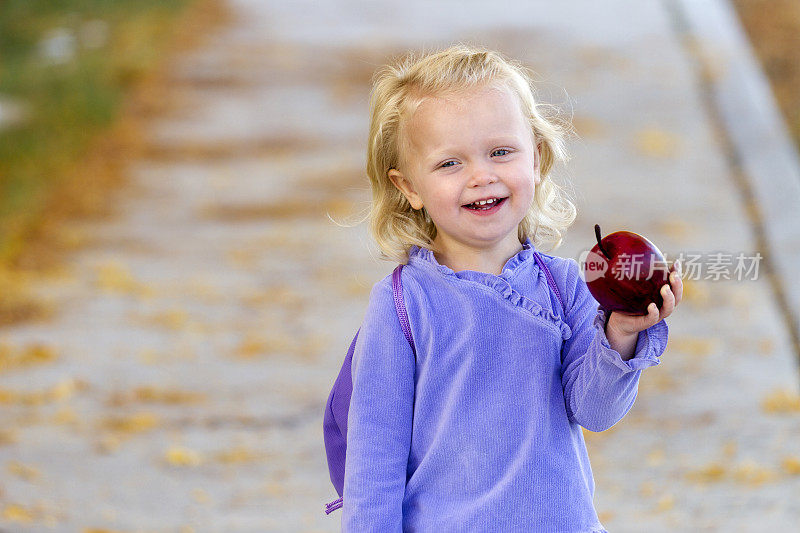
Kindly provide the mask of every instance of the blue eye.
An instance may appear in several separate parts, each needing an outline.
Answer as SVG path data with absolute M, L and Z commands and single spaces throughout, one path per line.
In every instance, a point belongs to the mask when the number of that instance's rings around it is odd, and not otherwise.
M 499 154 L 499 156 L 504 156 L 509 154 L 513 150 L 507 149 L 497 149 L 492 152 L 492 156 L 493 155 L 499 152 L 504 152 Z M 447 161 L 441 164 L 439 168 L 450 168 L 458 162 L 454 161 L 450 160 L 452 161 Z

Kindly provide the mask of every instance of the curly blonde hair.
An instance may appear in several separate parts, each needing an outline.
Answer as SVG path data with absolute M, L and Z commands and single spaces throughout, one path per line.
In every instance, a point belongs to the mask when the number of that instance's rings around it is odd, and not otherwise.
M 543 242 L 555 243 L 548 249 L 558 248 L 562 241 L 562 232 L 572 224 L 576 217 L 576 209 L 565 190 L 547 177 L 556 162 L 566 162 L 569 157 L 565 148 L 565 138 L 575 132 L 569 121 L 560 119 L 552 106 L 537 102 L 531 74 L 523 65 L 491 50 L 460 43 L 444 50 L 416 57 L 414 52 L 409 52 L 398 66 L 386 65 L 375 72 L 370 101 L 370 124 L 368 138 L 366 171 L 371 185 L 372 201 L 369 213 L 369 230 L 381 252 L 381 258 L 406 263 L 410 246 L 415 245 L 436 251 L 433 241 L 436 236 L 436 227 L 425 209 L 415 210 L 403 194 L 388 177 L 388 170 L 400 167 L 403 147 L 402 125 L 426 97 L 449 95 L 479 87 L 507 87 L 517 96 L 533 133 L 534 145 L 540 144 L 540 170 L 541 182 L 536 188 L 531 208 L 518 227 L 518 238 L 522 244 L 528 236 L 538 249 Z

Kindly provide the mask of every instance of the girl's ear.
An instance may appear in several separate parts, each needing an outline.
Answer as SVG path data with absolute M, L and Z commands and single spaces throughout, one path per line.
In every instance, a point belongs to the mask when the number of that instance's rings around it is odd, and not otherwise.
M 539 141 L 536 145 L 534 152 L 534 171 L 535 183 L 537 186 L 541 184 L 542 179 L 540 174 L 541 164 L 541 155 L 542 141 Z
M 418 210 L 423 207 L 423 203 L 410 180 L 397 169 L 391 168 L 388 172 L 388 176 L 392 183 L 397 187 L 410 203 L 413 209 Z

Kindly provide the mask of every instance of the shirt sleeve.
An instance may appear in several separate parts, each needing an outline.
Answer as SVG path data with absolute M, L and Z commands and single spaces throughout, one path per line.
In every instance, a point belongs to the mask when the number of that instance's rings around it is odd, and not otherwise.
M 571 337 L 565 341 L 562 347 L 562 383 L 568 419 L 594 432 L 607 430 L 624 417 L 633 405 L 637 394 L 641 370 L 660 363 L 659 358 L 667 345 L 668 327 L 664 320 L 639 333 L 633 358 L 624 361 L 619 353 L 612 349 L 605 333 L 606 316 L 611 313 L 599 306 L 579 273 L 577 261 L 568 260 L 567 293 L 573 295 L 567 308 L 566 321 L 572 331 Z
M 403 332 L 395 309 L 390 276 L 373 286 L 366 314 L 354 349 L 352 364 L 353 388 L 348 415 L 347 444 L 343 498 L 342 531 L 346 533 L 355 532 L 402 532 L 402 506 L 404 497 L 411 438 L 415 380 L 415 356 Z

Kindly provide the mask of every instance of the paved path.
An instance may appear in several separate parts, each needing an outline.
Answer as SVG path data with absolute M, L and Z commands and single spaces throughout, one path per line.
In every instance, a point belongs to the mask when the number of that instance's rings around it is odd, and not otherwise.
M 363 172 L 369 79 L 376 67 L 410 47 L 435 47 L 464 38 L 493 47 L 527 63 L 540 74 L 543 98 L 572 110 L 582 139 L 571 144 L 573 160 L 556 178 L 573 182 L 580 214 L 558 255 L 573 258 L 592 243 L 595 222 L 607 232 L 627 228 L 646 234 L 667 253 L 755 252 L 755 238 L 739 185 L 732 177 L 722 137 L 698 88 L 696 60 L 676 34 L 674 13 L 665 2 L 518 2 L 506 7 L 477 2 L 332 3 L 231 0 L 237 19 L 200 50 L 175 59 L 169 90 L 179 104 L 150 123 L 148 155 L 131 168 L 131 186 L 113 198 L 119 216 L 109 222 L 73 224 L 64 229 L 86 244 L 71 256 L 63 275 L 42 281 L 38 288 L 57 310 L 51 321 L 3 329 L 0 340 L 16 348 L 43 342 L 39 363 L 6 369 L 0 383 L 0 461 L 5 468 L 0 494 L 0 529 L 11 531 L 80 531 L 85 527 L 130 531 L 339 531 L 339 514 L 325 517 L 321 506 L 332 497 L 322 442 L 322 408 L 347 346 L 362 319 L 371 285 L 394 267 L 376 260 L 364 227 L 339 228 L 326 217 L 361 213 L 370 198 Z M 755 281 L 688 281 L 685 303 L 670 321 L 672 336 L 661 366 L 645 370 L 636 404 L 627 417 L 608 432 L 586 434 L 596 479 L 596 505 L 609 531 L 790 531 L 800 518 L 800 455 L 800 416 L 789 394 L 798 391 L 797 372 L 789 337 L 764 275 Z

